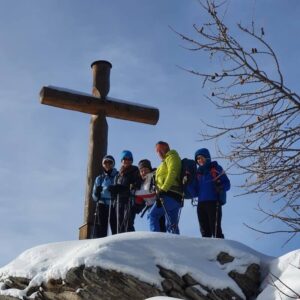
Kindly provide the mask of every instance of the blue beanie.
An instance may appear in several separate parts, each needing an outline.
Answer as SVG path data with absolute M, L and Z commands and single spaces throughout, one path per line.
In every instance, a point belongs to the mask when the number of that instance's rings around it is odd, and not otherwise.
M 202 149 L 198 149 L 195 153 L 195 161 L 196 161 L 198 156 L 200 155 L 206 158 L 206 160 L 210 161 L 211 159 L 211 157 L 208 149 L 204 148 L 200 148 Z
M 123 150 L 121 154 L 121 162 L 124 158 L 128 158 L 129 159 L 133 162 L 133 157 L 132 153 L 128 150 Z

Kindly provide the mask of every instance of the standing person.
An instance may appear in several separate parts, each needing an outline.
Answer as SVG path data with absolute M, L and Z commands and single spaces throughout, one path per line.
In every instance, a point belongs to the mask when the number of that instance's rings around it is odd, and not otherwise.
M 195 192 L 198 198 L 197 213 L 201 233 L 203 237 L 211 237 L 224 238 L 221 226 L 222 214 L 222 201 L 226 198 L 226 193 L 230 188 L 230 182 L 223 168 L 215 161 L 211 161 L 211 157 L 208 149 L 203 148 L 196 151 L 195 156 L 195 160 L 198 166 L 195 183 Z
M 110 155 L 105 155 L 102 162 L 103 171 L 95 180 L 93 188 L 92 197 L 96 204 L 95 220 L 93 229 L 92 238 L 96 238 L 105 237 L 108 235 L 108 224 L 110 224 L 111 232 L 112 234 L 116 234 L 116 217 L 114 209 L 112 209 L 112 201 L 111 194 L 109 190 L 109 186 L 113 184 L 118 171 L 114 168 L 115 162 L 114 158 Z
M 147 159 L 142 159 L 138 164 L 139 171 L 140 177 L 140 181 L 138 182 L 137 189 L 135 192 L 135 204 L 138 212 L 143 210 L 141 217 L 143 216 L 146 211 L 150 212 L 149 211 L 156 201 L 155 175 L 155 169 L 152 168 L 151 162 Z M 166 232 L 165 219 L 164 215 L 159 219 L 160 231 L 162 232 Z M 148 220 L 149 218 L 149 212 L 148 214 Z
M 109 188 L 116 201 L 115 209 L 117 217 L 117 233 L 135 231 L 134 223 L 136 212 L 134 205 L 134 201 L 132 194 L 132 188 L 135 187 L 138 180 L 139 171 L 137 167 L 133 165 L 133 156 L 131 152 L 127 150 L 123 150 L 121 154 L 121 167 L 118 174 L 115 178 L 114 185 Z
M 159 220 L 165 214 L 167 228 L 167 232 L 179 234 L 179 229 L 178 225 L 179 219 L 179 212 L 182 202 L 182 195 L 180 179 L 181 167 L 181 160 L 178 154 L 175 150 L 171 150 L 167 142 L 159 141 L 156 145 L 156 152 L 162 160 L 156 171 L 155 179 L 157 191 L 157 200 L 151 209 L 149 214 L 150 226 L 150 231 L 160 231 Z

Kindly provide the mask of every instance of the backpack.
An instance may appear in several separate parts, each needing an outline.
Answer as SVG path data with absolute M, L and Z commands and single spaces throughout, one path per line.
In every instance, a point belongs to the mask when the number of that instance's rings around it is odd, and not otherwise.
M 195 160 L 185 158 L 181 160 L 181 168 L 180 181 L 182 185 L 184 199 L 191 199 L 194 197 L 189 191 L 188 186 L 192 183 L 194 182 L 196 176 L 197 166 Z

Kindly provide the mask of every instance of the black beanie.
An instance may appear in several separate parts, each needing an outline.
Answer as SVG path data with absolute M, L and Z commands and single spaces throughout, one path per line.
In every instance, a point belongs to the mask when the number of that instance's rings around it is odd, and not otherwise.
M 147 159 L 143 159 L 138 163 L 138 167 L 139 169 L 146 168 L 147 168 L 152 171 L 152 169 L 151 162 Z

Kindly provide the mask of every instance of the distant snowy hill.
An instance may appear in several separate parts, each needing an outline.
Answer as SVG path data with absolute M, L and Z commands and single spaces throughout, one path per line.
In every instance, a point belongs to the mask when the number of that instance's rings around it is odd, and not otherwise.
M 300 250 L 294 251 L 278 258 L 268 257 L 240 243 L 234 241 L 217 239 L 193 238 L 162 233 L 136 232 L 116 235 L 100 239 L 63 242 L 43 245 L 27 250 L 10 263 L 0 269 L 0 297 L 9 296 L 20 298 L 27 295 L 29 289 L 51 280 L 65 279 L 67 274 L 70 269 L 82 266 L 89 268 L 99 267 L 103 269 L 115 271 L 130 275 L 162 291 L 162 279 L 157 266 L 170 270 L 181 276 L 188 274 L 198 283 L 203 287 L 210 289 L 224 289 L 228 288 L 235 292 L 241 299 L 246 299 L 241 288 L 228 274 L 232 271 L 243 274 L 251 264 L 257 264 L 261 267 L 262 290 L 257 299 L 261 300 L 276 299 L 291 299 L 287 295 L 296 297 L 296 293 L 300 294 Z M 28 278 L 28 286 L 24 288 L 10 288 L 11 278 Z M 226 253 L 234 260 L 221 263 L 215 258 L 221 253 Z M 38 293 L 32 293 L 32 299 Z M 208 293 L 206 288 L 203 293 Z

